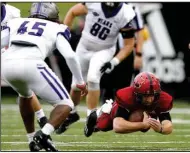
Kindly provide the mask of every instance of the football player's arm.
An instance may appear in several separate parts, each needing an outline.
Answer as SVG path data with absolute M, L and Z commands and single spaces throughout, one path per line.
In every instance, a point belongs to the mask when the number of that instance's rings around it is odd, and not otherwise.
M 1 49 L 9 45 L 10 33 L 10 29 L 7 27 L 1 31 Z
M 86 6 L 84 5 L 86 4 L 80 3 L 77 4 L 70 8 L 70 9 L 67 13 L 63 22 L 63 23 L 69 27 L 71 29 L 73 21 L 76 16 L 86 15 L 88 11 Z
M 170 113 L 168 112 L 164 113 L 161 113 L 159 116 L 159 121 L 160 119 L 162 130 L 161 128 L 160 133 L 164 134 L 168 134 L 172 133 L 173 129 L 173 127 Z
M 160 113 L 158 117 L 159 117 L 160 122 L 155 119 L 151 118 L 149 118 L 149 122 L 151 126 L 152 129 L 156 132 L 163 134 L 168 134 L 172 133 L 173 128 L 170 114 L 169 112 L 162 112 L 164 113 Z
M 72 49 L 67 39 L 66 40 L 64 36 L 63 38 L 63 33 L 59 33 L 57 37 L 56 46 L 59 51 L 65 58 L 69 68 L 74 76 L 77 82 L 77 84 L 81 84 L 80 85 L 84 84 L 84 81 L 82 77 L 81 69 L 80 64 L 75 53 Z
M 146 122 L 131 122 L 125 119 L 129 117 L 130 113 L 129 111 L 122 107 L 119 107 L 117 111 L 116 116 L 113 121 L 113 128 L 114 132 L 119 133 L 130 133 L 139 131 L 144 130 L 150 127 L 148 123 Z

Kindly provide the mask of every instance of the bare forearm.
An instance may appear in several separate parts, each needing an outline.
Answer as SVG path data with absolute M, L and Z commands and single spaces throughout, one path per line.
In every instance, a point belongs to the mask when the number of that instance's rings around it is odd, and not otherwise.
M 133 50 L 135 41 L 133 37 L 132 39 L 127 40 L 127 42 L 125 39 L 125 43 L 124 41 L 125 45 L 124 48 L 121 49 L 115 57 L 121 62 L 122 61 L 130 55 L 130 54 Z
M 144 126 L 143 122 L 131 122 L 127 121 L 122 118 L 115 118 L 113 122 L 113 130 L 117 133 L 130 133 L 139 131 L 144 129 Z
M 142 53 L 142 48 L 144 41 L 143 30 L 141 30 L 137 32 L 137 38 L 136 36 L 137 41 L 136 46 L 136 52 L 141 53 Z
M 75 17 L 75 16 L 72 11 L 73 10 L 70 10 L 65 17 L 64 21 L 62 22 L 69 27 L 70 30 L 72 28 L 72 24 Z
M 65 24 L 71 29 L 73 21 L 76 16 L 79 16 L 87 14 L 88 10 L 87 9 L 82 3 L 79 3 L 77 4 L 70 9 L 67 13 L 63 22 Z
M 173 129 L 172 122 L 167 120 L 163 120 L 165 121 L 162 121 L 161 126 L 162 124 L 162 129 L 161 134 L 171 134 Z

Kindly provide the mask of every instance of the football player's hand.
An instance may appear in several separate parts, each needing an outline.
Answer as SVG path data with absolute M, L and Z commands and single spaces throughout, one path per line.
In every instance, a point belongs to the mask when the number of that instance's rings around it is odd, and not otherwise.
M 101 73 L 109 73 L 114 69 L 114 65 L 111 64 L 111 62 L 106 62 L 101 68 L 101 70 L 100 68 Z
M 144 128 L 141 130 L 148 130 L 151 126 L 149 122 L 149 119 L 147 118 L 145 119 L 143 119 Z
M 148 121 L 152 129 L 156 132 L 157 132 L 161 133 L 162 131 L 162 126 L 160 122 L 153 118 L 149 118 Z
M 76 84 L 76 87 L 81 90 L 81 96 L 86 96 L 88 93 L 87 84 L 85 83 L 83 84 Z
M 142 68 L 142 62 L 143 64 L 142 60 L 142 56 L 135 56 L 134 61 L 134 69 L 139 70 Z
M 119 64 L 119 61 L 115 56 L 111 61 L 107 62 L 101 67 L 100 72 L 103 73 L 109 73 L 113 70 L 115 66 Z

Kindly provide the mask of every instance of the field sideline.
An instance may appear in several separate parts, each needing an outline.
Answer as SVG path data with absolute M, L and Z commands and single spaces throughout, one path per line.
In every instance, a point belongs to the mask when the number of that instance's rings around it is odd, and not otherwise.
M 190 151 L 190 110 L 185 107 L 174 108 L 171 113 L 173 119 L 174 127 L 174 132 L 170 135 L 163 135 L 156 133 L 151 130 L 146 134 L 139 132 L 134 133 L 130 134 L 116 134 L 112 132 L 101 132 L 93 134 L 91 137 L 87 138 L 83 135 L 83 129 L 85 120 L 86 108 L 85 106 L 79 106 L 78 110 L 81 116 L 80 121 L 72 125 L 64 134 L 60 135 L 53 134 L 53 140 L 59 151 Z M 18 111 L 18 105 L 14 104 L 7 104 L 6 105 L 4 101 L 1 107 L 1 151 L 28 151 L 28 145 L 26 135 L 21 118 Z M 43 108 L 47 115 L 49 115 L 49 113 L 52 108 L 51 106 L 44 104 Z M 36 128 L 39 129 L 39 127 L 36 123 Z

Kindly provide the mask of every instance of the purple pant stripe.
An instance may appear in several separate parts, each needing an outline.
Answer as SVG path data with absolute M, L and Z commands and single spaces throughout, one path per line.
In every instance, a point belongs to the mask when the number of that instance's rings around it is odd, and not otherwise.
M 56 88 L 51 82 L 45 75 L 43 72 L 40 72 L 44 78 L 45 78 L 49 85 L 50 85 L 60 98 L 62 101 L 63 99 L 63 97 L 62 96 Z
M 68 100 L 69 98 L 69 97 L 67 93 L 66 91 L 65 93 L 65 91 L 56 79 L 57 78 L 54 78 L 48 70 L 44 67 L 38 67 L 38 69 L 44 69 L 47 73 L 54 81 L 64 94 Z

